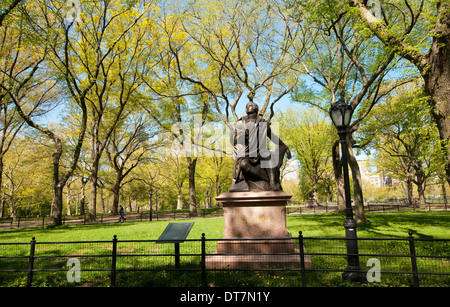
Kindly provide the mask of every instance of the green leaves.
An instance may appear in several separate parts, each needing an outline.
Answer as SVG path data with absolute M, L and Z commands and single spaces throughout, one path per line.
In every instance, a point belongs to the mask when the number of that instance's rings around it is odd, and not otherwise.
M 312 190 L 316 192 L 320 185 L 325 183 L 332 176 L 331 153 L 332 143 L 334 139 L 334 133 L 327 115 L 321 114 L 315 108 L 302 108 L 298 107 L 286 110 L 286 112 L 281 112 L 274 120 L 280 121 L 280 129 L 281 137 L 286 144 L 294 154 L 294 157 L 298 160 L 300 167 L 299 177 L 301 181 L 300 186 L 306 200 L 309 194 Z
M 378 151 L 377 160 L 378 169 L 395 178 L 413 182 L 418 186 L 419 194 L 423 193 L 427 181 L 432 177 L 442 177 L 444 170 L 444 157 L 436 125 L 432 122 L 429 106 L 423 102 L 428 99 L 417 84 L 413 84 L 398 89 L 386 98 L 385 102 L 380 105 L 372 111 L 367 122 L 362 125 L 360 133 L 367 138 L 372 138 L 372 148 Z

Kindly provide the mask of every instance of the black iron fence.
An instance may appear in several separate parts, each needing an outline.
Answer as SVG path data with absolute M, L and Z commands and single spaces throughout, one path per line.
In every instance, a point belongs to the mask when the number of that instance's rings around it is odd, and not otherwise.
M 245 239 L 221 240 L 207 238 L 191 239 L 179 244 L 178 248 L 172 243 L 161 243 L 156 240 L 119 240 L 115 235 L 112 240 L 100 241 L 54 242 L 40 242 L 34 238 L 29 243 L 0 243 L 0 286 L 183 286 L 216 286 L 220 287 L 233 286 L 341 286 L 346 284 L 342 279 L 342 273 L 347 265 L 347 255 L 345 238 L 327 238 L 303 237 L 301 231 L 297 237 L 270 239 Z M 403 238 L 358 238 L 359 251 L 358 255 L 361 268 L 368 282 L 363 285 L 388 286 L 450 286 L 450 240 L 416 238 L 410 235 Z M 272 244 L 292 244 L 295 248 L 291 251 L 272 249 L 255 251 L 255 244 L 266 246 Z M 239 248 L 232 253 L 217 248 L 221 244 L 238 244 Z

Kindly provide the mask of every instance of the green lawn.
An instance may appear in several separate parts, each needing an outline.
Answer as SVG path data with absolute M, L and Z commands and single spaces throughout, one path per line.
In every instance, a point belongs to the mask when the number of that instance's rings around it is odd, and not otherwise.
M 103 271 L 83 272 L 81 286 L 108 286 L 110 282 L 110 275 L 112 239 L 114 235 L 118 235 L 117 253 L 124 256 L 117 259 L 117 269 L 153 268 L 157 271 L 119 272 L 117 284 L 124 286 L 198 286 L 200 282 L 200 271 L 172 271 L 174 265 L 173 244 L 157 244 L 153 242 L 131 242 L 123 240 L 156 240 L 170 221 L 152 221 L 51 227 L 23 228 L 0 231 L 0 243 L 9 242 L 29 242 L 33 236 L 38 242 L 89 241 L 110 241 L 106 242 L 70 243 L 46 243 L 36 245 L 36 252 L 41 258 L 35 259 L 35 269 L 50 269 L 50 271 L 35 272 L 33 279 L 33 286 L 77 286 L 66 281 L 66 274 L 68 257 L 80 258 L 83 268 L 107 269 Z M 405 238 L 411 230 L 416 238 L 450 239 L 450 212 L 412 212 L 410 213 L 367 213 L 370 223 L 358 224 L 358 236 L 368 238 Z M 330 214 L 289 215 L 287 219 L 288 229 L 294 237 L 301 230 L 305 238 L 304 243 L 308 253 L 319 253 L 324 252 L 345 253 L 345 240 L 313 240 L 308 237 L 344 237 L 344 215 Z M 217 286 L 298 286 L 300 281 L 299 271 L 269 272 L 239 272 L 231 271 L 208 272 L 207 282 Z M 26 272 L 10 273 L 0 273 L 0 286 L 25 286 L 27 278 L 29 244 L 12 246 L 2 245 L 6 255 L 25 256 L 17 259 L 8 258 L 0 259 L 0 268 L 11 270 L 22 270 Z M 372 240 L 359 242 L 360 253 L 370 253 L 407 255 L 409 251 L 408 241 Z M 223 226 L 223 218 L 192 219 L 195 223 L 187 239 L 199 239 L 203 232 L 209 240 L 222 238 Z M 188 241 L 179 246 L 182 257 L 182 268 L 198 269 L 200 261 L 199 250 L 199 241 Z M 340 272 L 318 272 L 312 271 L 307 273 L 308 286 L 343 286 Z M 345 257 L 334 257 L 317 255 L 311 255 L 313 268 L 342 270 L 346 265 Z M 416 253 L 424 255 L 448 256 L 448 243 L 440 242 L 431 245 L 425 242 L 416 242 Z M 382 262 L 383 270 L 392 271 L 411 271 L 411 261 L 408 257 L 400 258 L 383 257 Z M 448 272 L 448 258 L 430 259 L 420 257 L 418 264 L 423 270 L 433 272 Z M 411 284 L 411 276 L 407 275 L 390 276 L 384 273 L 381 286 L 395 286 Z M 423 275 L 421 279 L 421 286 L 449 286 L 449 276 Z M 206 241 L 206 254 L 213 254 L 217 248 L 217 241 Z M 367 270 L 366 263 L 371 256 L 360 256 L 361 267 Z M 107 257 L 90 257 L 90 255 L 104 255 Z
M 450 239 L 450 211 L 442 211 L 440 212 L 413 212 L 391 213 L 366 213 L 369 223 L 359 223 L 357 229 L 358 237 L 365 238 L 395 238 L 408 236 L 408 232 L 412 232 L 414 237 L 423 238 Z M 344 216 L 336 214 L 331 213 L 327 214 L 321 214 L 299 215 L 288 216 L 287 220 L 289 231 L 296 236 L 299 230 L 303 231 L 303 236 L 308 237 L 344 237 L 345 235 L 343 226 Z
M 0 230 L 0 242 L 29 242 L 34 236 L 39 242 L 112 240 L 113 236 L 117 235 L 119 240 L 150 240 L 157 239 L 170 221 L 155 221 L 151 222 L 135 222 L 100 224 L 63 226 L 57 227 L 50 226 L 30 228 L 19 228 Z M 443 212 L 414 212 L 392 213 L 367 213 L 369 223 L 358 224 L 358 236 L 367 238 L 406 237 L 411 230 L 416 238 L 450 238 L 450 211 Z M 339 214 L 329 213 L 327 214 L 287 215 L 287 221 L 288 229 L 294 237 L 298 235 L 298 231 L 302 231 L 304 237 L 344 237 L 343 222 L 345 217 Z M 222 237 L 223 227 L 223 218 L 206 218 L 204 219 L 192 219 L 195 223 L 187 239 L 199 239 L 204 232 L 208 239 L 217 239 Z M 173 222 L 180 222 L 188 220 L 177 220 Z

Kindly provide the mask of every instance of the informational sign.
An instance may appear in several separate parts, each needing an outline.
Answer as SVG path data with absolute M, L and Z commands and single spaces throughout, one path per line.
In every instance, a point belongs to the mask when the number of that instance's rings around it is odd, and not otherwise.
M 157 243 L 181 243 L 185 241 L 190 231 L 194 224 L 194 222 L 182 222 L 178 223 L 169 223 L 159 238 L 158 237 Z
M 161 235 L 155 243 L 174 243 L 175 268 L 180 268 L 180 243 L 185 241 L 190 231 L 194 224 L 194 222 L 181 222 L 177 223 L 169 223 Z

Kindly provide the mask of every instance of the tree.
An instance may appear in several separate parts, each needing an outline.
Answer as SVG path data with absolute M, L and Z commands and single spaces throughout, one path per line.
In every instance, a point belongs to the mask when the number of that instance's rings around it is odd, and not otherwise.
M 300 173 L 299 178 L 303 179 L 302 188 L 304 198 L 309 199 L 311 194 L 317 205 L 319 200 L 318 195 L 319 186 L 326 182 L 331 170 L 331 160 L 332 132 L 330 122 L 316 109 L 312 107 L 306 109 L 289 109 L 284 112 L 280 112 L 279 116 L 275 117 L 280 121 L 280 131 L 287 146 L 294 152 L 294 156 L 298 161 L 300 165 Z
M 438 177 L 438 170 L 443 168 L 443 162 L 439 144 L 438 129 L 432 120 L 429 107 L 422 102 L 426 97 L 421 89 L 420 84 L 415 84 L 409 87 L 404 86 L 388 96 L 385 102 L 377 107 L 372 113 L 369 120 L 364 124 L 361 130 L 372 143 L 371 147 L 379 151 L 378 166 L 393 176 L 406 181 L 408 203 L 412 206 L 412 183 L 417 186 L 420 204 L 425 206 L 425 190 L 427 182 L 431 177 Z
M 387 46 L 391 48 L 398 54 L 415 65 L 423 79 L 425 93 L 428 97 L 427 101 L 432 111 L 432 115 L 438 128 L 442 150 L 447 154 L 447 161 L 445 167 L 447 179 L 450 185 L 450 118 L 450 64 L 449 60 L 450 56 L 450 1 L 446 0 L 440 1 L 421 1 L 414 5 L 405 0 L 400 10 L 408 17 L 410 23 L 399 29 L 391 25 L 388 18 L 376 18 L 361 1 L 349 1 L 351 6 L 356 8 L 359 15 L 370 30 Z M 418 28 L 425 28 L 426 39 L 431 42 L 426 53 L 422 51 L 424 46 L 417 41 L 423 37 L 413 37 Z
M 4 8 L 2 7 L 2 10 L 0 14 L 0 26 L 4 25 L 3 24 L 4 19 L 8 16 L 14 8 L 18 6 L 19 2 L 20 4 L 22 0 L 14 0 L 10 1 L 11 2 L 6 4 L 7 3 L 6 2 L 2 3 L 2 5 L 5 4 L 7 5 Z
M 1 74 L 1 80 L 2 86 L 0 87 L 0 196 L 3 183 L 3 177 L 1 174 L 3 174 L 4 161 L 4 157 L 10 148 L 17 135 L 23 126 L 24 122 L 17 113 L 15 109 L 13 104 L 8 98 L 8 92 L 3 90 L 7 83 L 10 83 L 8 78 L 6 78 L 5 74 Z M 2 71 L 6 71 L 8 68 L 13 69 L 13 67 L 8 67 L 7 62 L 9 61 L 4 61 L 4 66 L 2 67 Z M 3 45 L 1 49 L 0 53 L 4 55 L 7 53 Z M 3 211 L 1 211 L 0 216 L 3 216 Z
M 183 209 L 182 193 L 182 189 L 185 182 L 188 178 L 189 174 L 186 170 L 187 170 L 186 160 L 182 158 L 184 158 L 182 152 L 169 152 L 169 149 L 166 148 L 161 154 L 161 162 L 164 166 L 163 170 L 158 174 L 167 180 L 166 181 L 174 186 L 176 190 L 177 198 L 177 204 L 176 209 Z M 171 206 L 172 210 L 174 208 Z
M 211 207 L 215 203 L 213 199 L 218 196 L 230 186 L 232 181 L 231 176 L 232 176 L 233 158 L 225 156 L 221 153 L 215 152 L 210 156 L 204 157 L 198 162 L 200 162 L 197 166 L 196 175 L 199 180 L 197 181 L 202 188 L 204 193 L 205 201 L 207 208 Z
M 165 27 L 168 38 L 169 50 L 175 57 L 180 78 L 196 85 L 210 96 L 223 122 L 228 125 L 230 112 L 234 120 L 238 120 L 236 109 L 242 96 L 246 93 L 248 99 L 260 98 L 264 101 L 260 107 L 260 115 L 264 115 L 270 109 L 269 119 L 273 117 L 273 108 L 276 103 L 293 89 L 298 80 L 298 56 L 306 50 L 301 30 L 277 1 L 235 1 L 226 3 L 221 1 L 195 1 L 184 7 L 180 17 Z M 197 67 L 199 71 L 189 71 L 188 68 Z M 181 31 L 183 39 L 175 40 Z
M 78 40 L 72 44 L 74 55 L 72 59 L 74 70 L 78 76 L 93 76 L 96 61 L 98 72 L 95 76 L 95 82 L 86 96 L 86 105 L 88 113 L 88 133 L 90 144 L 91 163 L 89 213 L 89 220 L 94 221 L 96 217 L 98 177 L 100 166 L 100 160 L 110 138 L 118 122 L 125 116 L 137 90 L 142 83 L 141 74 L 146 70 L 150 52 L 145 52 L 142 40 L 151 38 L 149 19 L 149 11 L 152 7 L 153 1 L 141 6 L 137 3 L 122 3 L 121 1 L 103 0 L 94 4 L 84 5 L 80 20 L 77 24 L 76 33 Z
M 31 130 L 25 129 L 21 134 L 16 137 L 15 142 L 11 144 L 10 150 L 5 154 L 4 159 L 2 200 L 1 209 L 4 214 L 8 205 L 9 209 L 9 216 L 15 218 L 18 216 L 30 215 L 38 209 L 40 215 L 51 213 L 51 162 L 50 155 L 52 148 L 51 144 L 46 138 Z M 30 173 L 30 169 L 35 170 Z
M 39 124 L 30 117 L 30 113 L 26 111 L 11 91 L 9 93 L 21 117 L 26 121 L 28 125 L 40 131 L 54 141 L 55 149 L 53 156 L 53 173 L 54 199 L 53 210 L 54 224 L 59 226 L 62 222 L 62 198 L 64 186 L 75 170 L 78 161 L 86 130 L 87 118 L 87 96 L 98 80 L 103 69 L 105 60 L 116 46 L 144 14 L 140 14 L 124 28 L 110 38 L 102 32 L 91 41 L 82 35 L 84 28 L 96 28 L 97 22 L 92 17 L 99 16 L 100 24 L 107 25 L 107 11 L 97 6 L 90 6 L 81 11 L 80 24 L 77 18 L 71 20 L 66 17 L 67 12 L 63 10 L 59 3 L 43 3 L 39 10 L 33 7 L 36 11 L 31 10 L 27 11 L 28 15 L 35 17 L 28 20 L 33 31 L 42 31 L 46 36 L 30 47 L 41 51 L 40 56 L 31 69 L 25 71 L 27 77 L 23 80 L 29 80 L 36 76 L 41 64 L 46 60 L 46 72 L 55 74 L 55 81 L 62 82 L 70 98 L 80 108 L 81 118 L 77 143 L 72 155 L 71 163 L 64 173 L 60 172 L 61 160 L 64 150 L 63 138 L 47 127 Z M 84 63 L 80 51 L 84 48 L 89 48 L 95 55 Z M 81 60 L 83 66 L 87 69 L 81 74 L 76 65 L 77 60 Z M 144 9 L 148 9 L 148 4 Z
M 155 130 L 148 129 L 150 123 L 141 116 L 134 116 L 128 115 L 127 119 L 123 121 L 120 126 L 117 126 L 112 135 L 109 145 L 106 149 L 108 159 L 116 174 L 112 189 L 113 195 L 113 204 L 112 211 L 114 215 L 118 213 L 120 190 L 123 186 L 136 178 L 132 178 L 127 181 L 123 180 L 130 175 L 135 168 L 151 158 L 151 154 L 150 150 L 153 152 L 160 146 L 161 142 L 150 141 L 155 138 Z
M 49 102 L 48 93 L 55 87 L 56 81 L 52 76 L 53 71 L 43 69 L 44 64 L 46 64 L 50 53 L 57 50 L 57 40 L 62 36 L 66 38 L 63 50 L 68 50 L 68 32 L 73 23 L 68 26 L 61 27 L 61 36 L 56 35 L 51 31 L 46 31 L 56 24 L 64 24 L 62 17 L 55 21 L 51 18 L 47 18 L 48 7 L 39 7 L 40 3 L 21 7 L 21 15 L 14 18 L 18 21 L 20 35 L 13 39 L 17 39 L 20 45 L 15 54 L 15 63 L 30 63 L 26 68 L 18 71 L 11 69 L 3 73 L 11 80 L 8 87 L 2 85 L 3 90 L 7 92 L 22 119 L 30 126 L 42 132 L 54 142 L 55 148 L 53 155 L 53 184 L 54 194 L 53 211 L 54 223 L 59 226 L 62 222 L 62 191 L 66 182 L 76 165 L 80 150 L 75 150 L 72 163 L 67 172 L 60 177 L 60 160 L 63 153 L 63 145 L 62 138 L 49 128 L 39 124 L 32 117 L 34 110 L 43 107 L 44 102 Z M 37 100 L 33 99 L 27 100 L 23 99 L 26 95 L 30 95 L 29 86 L 37 83 L 41 85 L 43 94 Z M 58 58 L 64 68 L 63 74 L 68 77 L 70 70 L 67 52 L 63 52 L 64 56 Z M 79 143 L 81 147 L 85 129 L 81 127 L 79 135 Z M 81 94 L 78 100 L 82 109 L 84 95 Z M 40 31 L 41 36 L 35 31 Z M 55 24 L 50 25 L 51 21 Z
M 207 97 L 202 90 L 198 90 L 198 86 L 182 80 L 179 76 L 174 55 L 166 50 L 167 46 L 163 44 L 166 39 L 164 30 L 156 45 L 161 49 L 161 54 L 159 62 L 153 68 L 153 74 L 144 77 L 145 82 L 151 94 L 146 97 L 144 102 L 141 102 L 141 106 L 145 109 L 154 121 L 159 125 L 161 130 L 165 131 L 174 144 L 179 145 L 180 149 L 176 150 L 177 160 L 181 153 L 186 159 L 188 171 L 190 216 L 197 216 L 197 210 L 196 190 L 195 181 L 195 171 L 198 159 L 197 153 L 191 150 L 196 138 L 195 133 L 191 127 L 195 129 L 201 129 L 205 122 L 213 118 Z M 178 200 L 177 209 L 181 204 L 181 184 L 177 180 Z M 160 26 L 164 29 L 170 22 L 169 17 L 164 16 Z M 158 103 L 150 104 L 149 101 L 158 101 Z
M 450 148 L 448 144 L 450 140 L 450 105 L 448 100 L 450 96 L 450 64 L 448 60 L 450 56 L 450 0 L 391 1 L 387 2 L 378 1 L 364 1 L 356 0 L 338 1 L 332 0 L 323 2 L 319 5 L 314 2 L 316 16 L 320 15 L 320 20 L 327 25 L 333 24 L 346 15 L 358 16 L 353 23 L 354 27 L 364 27 L 376 36 L 378 40 L 371 40 L 372 44 L 382 43 L 388 48 L 409 62 L 416 68 L 423 80 L 424 91 L 428 98 L 426 101 L 431 108 L 434 121 L 437 125 L 441 142 L 441 147 L 447 158 L 445 168 L 448 182 L 450 183 Z M 369 7 L 369 3 L 375 3 L 375 7 Z
M 341 15 L 337 17 L 332 14 L 340 7 L 332 8 L 326 0 L 321 6 L 307 0 L 306 2 L 294 2 L 294 14 L 299 22 L 314 39 L 310 49 L 301 60 L 309 80 L 314 82 L 313 85 L 301 84 L 293 93 L 293 100 L 313 105 L 327 112 L 330 107 L 340 100 L 350 105 L 355 112 L 354 119 L 350 124 L 347 139 L 349 158 L 349 165 L 352 172 L 354 193 L 355 215 L 357 221 L 367 222 L 364 212 L 361 173 L 352 148 L 357 145 L 355 137 L 359 126 L 378 102 L 387 94 L 398 86 L 410 81 L 409 77 L 387 79 L 388 74 L 399 65 L 399 59 L 395 57 L 395 53 L 381 44 L 372 44 L 373 34 L 362 31 L 357 27 L 353 26 L 355 17 L 351 15 Z M 338 153 L 338 141 L 336 137 L 333 149 L 333 163 L 337 186 L 338 196 L 338 208 L 343 208 L 341 195 L 343 187 L 342 183 L 341 163 Z M 331 23 L 322 16 L 328 13 L 336 18 Z
M 297 76 L 292 68 L 299 63 L 293 54 L 301 53 L 303 46 L 299 40 L 300 33 L 285 11 L 282 11 L 276 1 L 233 1 L 233 3 L 225 3 L 221 1 L 190 1 L 187 5 L 168 13 L 163 12 L 161 26 L 163 35 L 161 39 L 168 45 L 168 53 L 165 68 L 173 71 L 178 80 L 178 90 L 174 92 L 175 78 L 167 79 L 166 85 L 171 85 L 170 90 L 158 91 L 157 86 L 152 86 L 157 92 L 173 99 L 179 103 L 182 97 L 197 103 L 189 109 L 197 109 L 197 114 L 201 114 L 201 128 L 212 112 L 213 105 L 225 124 L 230 128 L 230 111 L 233 117 L 231 120 L 238 120 L 236 109 L 241 97 L 246 93 L 249 100 L 259 97 L 264 97 L 264 102 L 260 109 L 260 115 L 271 109 L 270 119 L 273 115 L 273 107 L 280 99 L 291 91 L 297 80 Z M 186 155 L 189 171 L 190 206 L 193 208 L 195 197 L 195 168 L 198 158 Z M 178 130 L 177 140 L 181 135 L 181 130 Z M 179 108 L 173 108 L 179 114 Z

